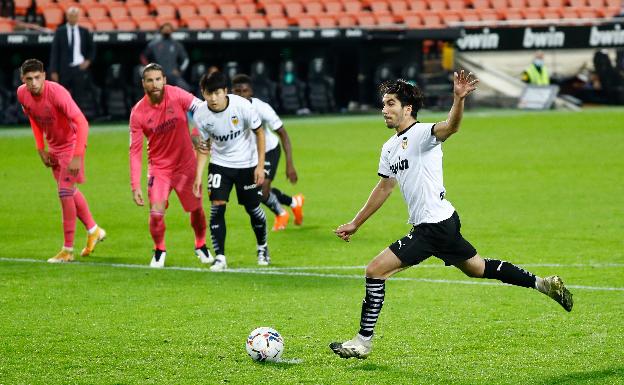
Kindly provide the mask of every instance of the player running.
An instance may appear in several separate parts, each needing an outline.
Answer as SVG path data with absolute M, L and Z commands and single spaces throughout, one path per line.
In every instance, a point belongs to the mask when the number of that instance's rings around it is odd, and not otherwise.
M 573 304 L 572 296 L 558 276 L 541 278 L 508 262 L 491 259 L 483 259 L 476 250 L 460 233 L 461 226 L 459 216 L 450 202 L 445 199 L 445 189 L 443 185 L 442 151 L 441 144 L 459 130 L 464 108 L 464 100 L 476 87 L 478 79 L 462 71 L 454 74 L 454 101 L 447 120 L 433 124 L 416 122 L 417 112 L 422 107 L 423 96 L 419 88 L 401 80 L 384 82 L 380 88 L 385 124 L 397 132 L 382 147 L 378 173 L 381 178 L 363 207 L 351 222 L 340 226 L 335 231 L 336 235 L 347 242 L 361 225 L 379 209 L 389 196 L 397 183 L 408 206 L 409 222 L 413 227 L 407 235 L 386 248 L 369 263 L 366 269 L 366 293 L 362 306 L 359 331 L 353 339 L 342 343 L 336 342 L 330 344 L 330 348 L 342 358 L 365 358 L 371 353 L 373 332 L 384 301 L 386 279 L 403 270 L 424 261 L 432 255 L 444 261 L 446 265 L 453 265 L 470 277 L 496 279 L 508 284 L 535 289 L 553 298 L 568 312 L 572 310 Z
M 262 202 L 276 215 L 272 231 L 284 230 L 288 224 L 290 214 L 282 208 L 282 204 L 290 206 L 294 215 L 294 222 L 297 226 L 303 223 L 303 210 L 304 198 L 303 194 L 297 194 L 292 197 L 271 186 L 277 171 L 281 152 L 280 140 L 283 146 L 286 157 L 286 178 L 294 185 L 298 179 L 292 156 L 292 149 L 289 137 L 280 118 L 269 104 L 253 96 L 253 90 L 251 78 L 244 74 L 238 74 L 232 80 L 232 89 L 233 93 L 249 100 L 259 116 L 265 129 L 265 180 L 262 186 Z M 279 138 L 274 133 L 278 134 Z
M 66 89 L 58 83 L 46 80 L 43 63 L 35 59 L 27 59 L 20 68 L 22 84 L 17 90 L 17 97 L 31 125 L 39 155 L 44 165 L 51 168 L 57 184 L 62 210 L 62 218 L 64 233 L 64 244 L 60 252 L 47 261 L 51 263 L 70 262 L 74 260 L 73 249 L 76 221 L 77 217 L 87 229 L 87 243 L 80 256 L 88 256 L 93 252 L 97 243 L 105 239 L 107 232 L 96 224 L 89 209 L 87 201 L 76 185 L 85 181 L 84 162 L 89 127 L 86 119 Z M 45 150 L 44 136 L 49 149 Z
M 200 196 L 203 171 L 210 155 L 207 186 L 211 203 L 210 226 L 213 246 L 216 256 L 211 271 L 221 271 L 227 268 L 225 253 L 225 239 L 226 235 L 225 212 L 231 190 L 235 186 L 239 204 L 244 206 L 250 217 L 252 227 L 256 237 L 258 265 L 266 266 L 271 262 L 267 243 L 266 216 L 260 205 L 261 192 L 259 188 L 264 181 L 265 138 L 260 119 L 249 101 L 241 97 L 227 93 L 225 74 L 216 72 L 209 75 L 204 75 L 200 81 L 200 89 L 206 101 L 194 112 L 194 120 L 201 135 L 201 143 L 199 147 L 195 180 L 193 190 L 196 196 Z
M 195 176 L 196 158 L 189 131 L 187 112 L 196 110 L 201 103 L 198 98 L 178 87 L 166 85 L 166 79 L 162 67 L 155 63 L 150 63 L 143 69 L 141 81 L 146 95 L 133 107 L 130 118 L 130 163 L 131 185 L 134 202 L 139 206 L 145 205 L 140 184 L 142 169 L 143 135 L 148 139 L 148 194 L 150 205 L 149 229 L 154 242 L 154 253 L 149 266 L 159 268 L 164 267 L 166 257 L 164 217 L 171 191 L 175 190 L 184 210 L 190 214 L 190 222 L 195 234 L 195 253 L 202 263 L 210 264 L 215 260 L 206 247 L 206 220 L 202 204 L 201 194 L 197 195 L 193 194 L 193 183 Z

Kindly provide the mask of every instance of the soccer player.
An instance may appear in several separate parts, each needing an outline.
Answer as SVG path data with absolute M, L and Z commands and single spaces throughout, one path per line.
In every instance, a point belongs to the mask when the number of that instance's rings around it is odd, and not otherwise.
M 154 251 L 150 266 L 157 268 L 164 267 L 166 257 L 164 217 L 171 191 L 175 190 L 184 210 L 190 214 L 190 222 L 195 234 L 195 253 L 202 263 L 210 264 L 215 261 L 206 247 L 206 220 L 202 204 L 201 193 L 197 197 L 193 192 L 193 183 L 195 176 L 196 158 L 190 135 L 187 115 L 188 111 L 195 111 L 202 101 L 180 88 L 167 85 L 162 67 L 155 63 L 150 63 L 143 69 L 141 82 L 146 95 L 133 107 L 130 118 L 130 163 L 131 185 L 134 202 L 139 206 L 145 205 L 140 183 L 142 167 L 143 135 L 148 139 L 148 194 L 150 205 L 149 229 L 154 242 Z
M 265 180 L 262 186 L 262 201 L 276 216 L 272 230 L 277 231 L 285 229 L 289 220 L 289 213 L 283 209 L 282 204 L 290 206 L 294 215 L 294 222 L 297 226 L 303 223 L 303 210 L 304 196 L 300 193 L 292 197 L 285 194 L 276 188 L 271 188 L 271 184 L 276 174 L 280 157 L 280 139 L 283 145 L 286 156 L 286 177 L 294 185 L 298 179 L 292 157 L 292 149 L 289 137 L 280 118 L 269 104 L 254 97 L 251 78 L 244 74 L 238 74 L 232 80 L 232 89 L 233 93 L 249 100 L 259 116 L 265 129 L 265 140 L 266 146 L 265 153 Z M 273 132 L 279 134 L 279 138 Z
M 89 127 L 86 119 L 66 89 L 58 83 L 46 80 L 43 63 L 35 59 L 28 59 L 22 65 L 20 71 L 23 84 L 17 90 L 17 96 L 26 115 L 29 119 L 40 158 L 45 166 L 52 168 L 53 175 L 56 180 L 62 209 L 62 218 L 64 233 L 64 244 L 60 252 L 47 261 L 51 263 L 70 262 L 74 260 L 73 249 L 74 237 L 77 217 L 85 226 L 88 232 L 86 247 L 81 251 L 81 256 L 88 256 L 93 252 L 96 244 L 106 238 L 106 232 L 96 224 L 89 209 L 87 201 L 75 184 L 84 182 L 84 158 Z M 49 149 L 45 150 L 44 136 Z
M 472 74 L 462 71 L 454 74 L 454 101 L 446 120 L 438 123 L 420 123 L 416 121 L 418 110 L 422 107 L 423 96 L 419 88 L 402 80 L 384 82 L 380 87 L 385 124 L 396 132 L 382 147 L 378 171 L 381 178 L 372 191 L 367 201 L 351 222 L 340 226 L 335 231 L 336 235 L 348 242 L 361 225 L 381 207 L 397 183 L 408 206 L 409 222 L 413 226 L 409 233 L 386 248 L 369 263 L 366 269 L 366 293 L 362 306 L 359 331 L 353 339 L 342 343 L 336 342 L 330 344 L 330 348 L 342 358 L 365 358 L 371 353 L 373 332 L 384 301 L 386 279 L 411 266 L 421 263 L 432 255 L 457 268 L 470 277 L 496 279 L 508 284 L 535 289 L 553 298 L 567 311 L 571 311 L 573 305 L 572 296 L 558 276 L 541 278 L 508 262 L 482 258 L 475 249 L 460 233 L 461 226 L 459 216 L 450 202 L 446 200 L 443 181 L 441 144 L 459 130 L 464 108 L 464 100 L 476 87 L 478 80 Z
M 271 263 L 267 243 L 266 216 L 260 205 L 261 192 L 259 188 L 264 180 L 264 156 L 265 140 L 260 119 L 249 101 L 239 96 L 227 93 L 227 79 L 223 73 L 216 72 L 209 75 L 203 75 L 200 81 L 200 89 L 206 101 L 195 111 L 193 118 L 202 137 L 198 152 L 196 174 L 193 189 L 197 197 L 201 194 L 202 174 L 210 154 L 207 186 L 211 203 L 210 226 L 213 247 L 216 255 L 214 264 L 209 268 L 213 271 L 221 271 L 227 268 L 225 253 L 226 226 L 225 219 L 226 206 L 232 187 L 236 187 L 238 203 L 244 207 L 250 218 L 252 227 L 256 237 L 258 264 L 264 266 Z

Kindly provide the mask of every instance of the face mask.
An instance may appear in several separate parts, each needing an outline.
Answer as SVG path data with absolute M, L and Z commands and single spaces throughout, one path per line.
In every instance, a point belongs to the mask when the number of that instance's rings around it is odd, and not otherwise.
M 537 67 L 542 67 L 544 63 L 545 62 L 541 59 L 534 59 L 533 64 Z

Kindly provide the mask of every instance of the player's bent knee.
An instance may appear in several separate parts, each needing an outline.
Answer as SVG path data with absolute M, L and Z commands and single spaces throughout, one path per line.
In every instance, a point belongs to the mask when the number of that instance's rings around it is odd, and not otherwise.
M 224 206 L 228 203 L 226 201 L 218 200 L 213 200 L 215 201 L 211 201 L 211 205 L 214 206 Z
M 151 203 L 151 211 L 155 212 L 164 213 L 166 210 L 166 202 L 153 202 L 155 203 Z

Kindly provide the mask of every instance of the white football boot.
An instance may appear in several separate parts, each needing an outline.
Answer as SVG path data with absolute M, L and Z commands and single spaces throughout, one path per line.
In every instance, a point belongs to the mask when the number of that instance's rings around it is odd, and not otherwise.
M 226 257 L 223 255 L 217 255 L 213 264 L 210 268 L 211 271 L 218 272 L 225 270 L 227 267 Z
M 195 249 L 195 253 L 198 258 L 202 264 L 213 264 L 215 261 L 215 259 L 205 245 Z
M 329 345 L 333 352 L 338 355 L 342 358 L 350 358 L 352 357 L 360 359 L 366 359 L 369 355 L 372 349 L 372 340 L 364 340 L 358 333 L 352 340 L 346 341 L 342 343 L 338 342 L 334 342 Z
M 150 267 L 155 268 L 164 268 L 165 264 L 166 255 L 166 251 L 155 249 L 154 252 L 153 257 L 150 263 Z

